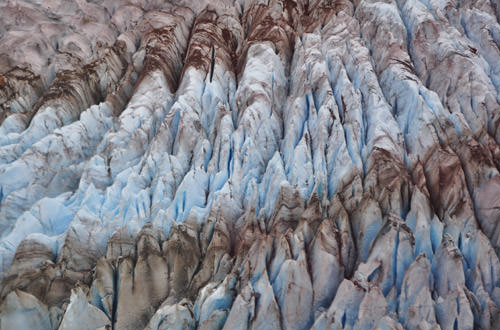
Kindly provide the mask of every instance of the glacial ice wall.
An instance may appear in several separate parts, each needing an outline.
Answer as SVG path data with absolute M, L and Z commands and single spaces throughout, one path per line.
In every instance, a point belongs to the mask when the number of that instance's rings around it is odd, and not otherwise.
M 170 1 L 66 0 L 32 1 L 14 0 L 0 3 L 0 329 L 499 329 L 500 311 L 500 0 L 265 0 Z

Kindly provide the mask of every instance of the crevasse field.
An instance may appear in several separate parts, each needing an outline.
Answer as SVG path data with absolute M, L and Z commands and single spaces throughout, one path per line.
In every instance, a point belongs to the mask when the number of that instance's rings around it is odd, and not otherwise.
M 451 329 L 500 329 L 500 0 L 191 0 L 167 1 L 125 0 L 50 0 L 44 1 L 0 0 L 0 329 L 156 329 Z

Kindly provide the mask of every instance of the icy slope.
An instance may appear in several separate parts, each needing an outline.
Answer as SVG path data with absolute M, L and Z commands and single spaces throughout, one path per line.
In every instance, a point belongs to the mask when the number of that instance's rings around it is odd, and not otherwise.
M 500 1 L 394 0 L 289 0 L 149 1 L 16 1 L 0 3 L 0 329 L 453 329 L 498 329 L 500 312 Z

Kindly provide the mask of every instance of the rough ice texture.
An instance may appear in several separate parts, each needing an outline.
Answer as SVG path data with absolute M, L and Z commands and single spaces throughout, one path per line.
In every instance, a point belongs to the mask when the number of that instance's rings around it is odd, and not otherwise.
M 500 318 L 500 4 L 499 0 L 268 0 L 170 1 L 66 0 L 32 1 L 17 0 L 0 2 L 0 330 L 8 329 L 429 329 L 498 329 Z

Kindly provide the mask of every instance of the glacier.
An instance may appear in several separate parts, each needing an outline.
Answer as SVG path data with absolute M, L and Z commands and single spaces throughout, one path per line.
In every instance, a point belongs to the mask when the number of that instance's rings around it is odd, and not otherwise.
M 0 3 L 0 329 L 227 329 L 499 329 L 500 313 L 500 0 L 149 0 L 42 1 L 12 0 Z

